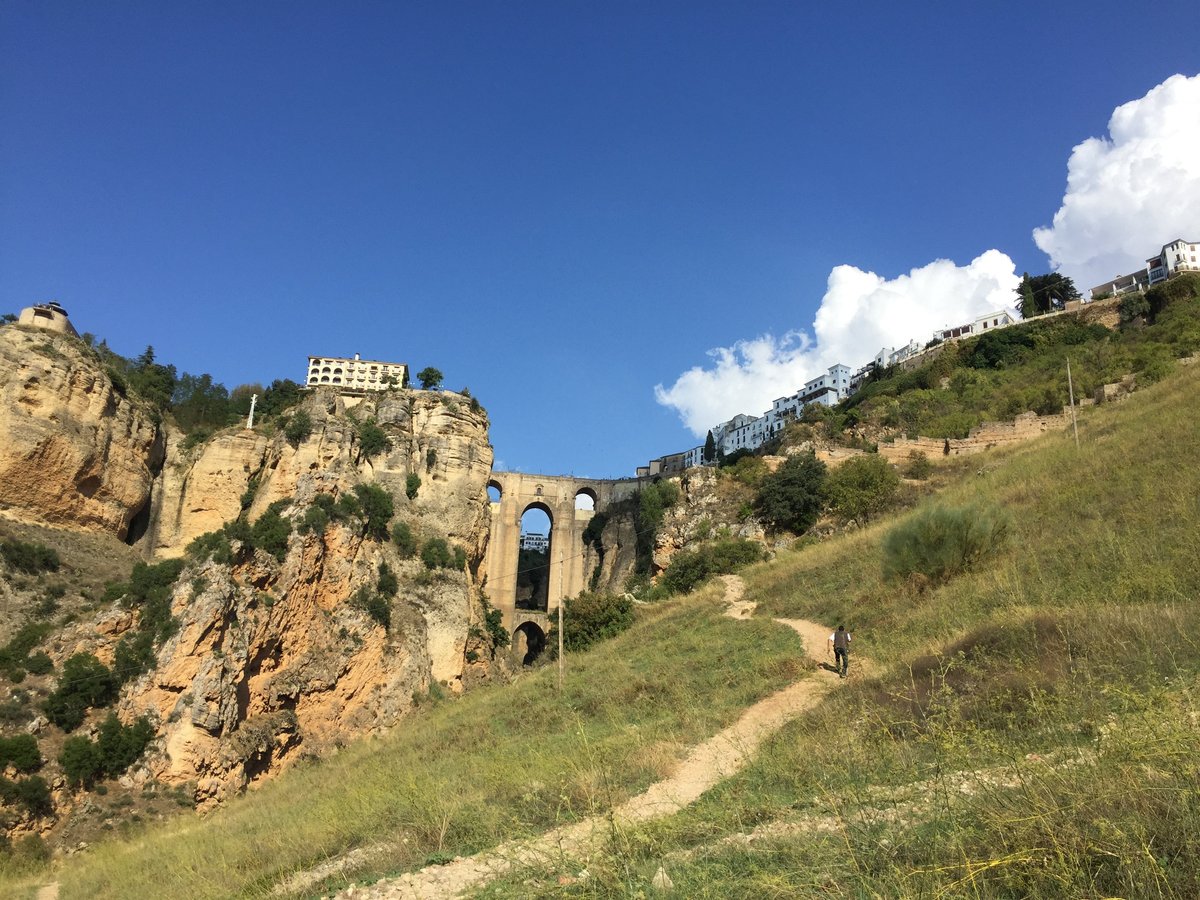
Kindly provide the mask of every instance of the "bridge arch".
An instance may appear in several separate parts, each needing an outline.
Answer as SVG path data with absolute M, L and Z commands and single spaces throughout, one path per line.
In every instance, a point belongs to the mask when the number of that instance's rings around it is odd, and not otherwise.
M 514 662 L 523 665 L 531 665 L 545 651 L 547 640 L 547 635 L 541 624 L 532 620 L 526 620 L 514 628 L 512 646 Z
M 540 509 L 549 517 L 551 524 L 545 613 L 551 616 L 565 597 L 574 597 L 586 589 L 591 568 L 595 563 L 581 537 L 592 517 L 612 503 L 636 494 L 639 484 L 637 479 L 615 480 L 578 479 L 568 476 L 553 476 L 508 472 L 493 472 L 488 484 L 491 513 L 491 528 L 484 568 L 485 590 L 493 606 L 503 613 L 505 625 L 511 633 L 536 611 L 517 608 L 517 593 L 521 520 L 529 509 Z M 588 500 L 592 508 L 578 508 L 577 503 L 586 507 Z

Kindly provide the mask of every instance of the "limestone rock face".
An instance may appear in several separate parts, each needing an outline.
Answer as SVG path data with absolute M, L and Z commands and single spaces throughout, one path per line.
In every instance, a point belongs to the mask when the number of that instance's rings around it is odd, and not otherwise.
M 486 489 L 492 461 L 485 413 L 457 395 L 396 391 L 358 401 L 320 390 L 307 395 L 300 410 L 312 424 L 311 434 L 292 445 L 282 435 L 231 429 L 186 452 L 173 439 L 145 541 L 156 556 L 180 556 L 195 536 L 219 529 L 244 511 L 252 523 L 273 503 L 297 527 L 317 496 L 344 497 L 362 482 L 382 487 L 392 496 L 397 516 L 421 539 L 442 538 L 466 550 L 467 569 L 428 571 L 419 560 L 403 559 L 392 542 L 366 539 L 354 517 L 311 532 L 293 531 L 283 562 L 259 550 L 248 556 L 234 540 L 232 561 L 189 564 L 176 586 L 172 610 L 181 627 L 159 650 L 156 668 L 127 691 L 122 704 L 129 715 L 151 714 L 160 724 L 161 750 L 149 763 L 154 774 L 168 783 L 194 783 L 200 804 L 219 801 L 303 755 L 318 755 L 357 736 L 397 724 L 434 682 L 456 691 L 488 674 L 495 657 L 486 639 L 474 573 L 485 552 L 490 518 Z M 376 594 L 381 563 L 397 576 L 400 591 L 386 603 L 390 620 L 386 627 L 368 612 L 364 598 Z M 371 457 L 363 452 L 362 435 L 368 423 L 385 433 L 390 447 Z M 421 479 L 414 499 L 405 489 L 413 473 Z
M 82 344 L 73 337 L 11 325 L 0 328 L 0 509 L 21 520 L 126 537 L 135 516 L 147 505 L 153 480 L 164 459 L 164 439 L 148 407 L 120 393 Z
M 697 467 L 688 470 L 678 481 L 681 493 L 679 501 L 665 511 L 663 524 L 658 533 L 654 550 L 654 567 L 656 572 L 667 568 L 675 553 L 691 544 L 715 538 L 721 534 L 767 544 L 764 528 L 756 518 L 741 518 L 741 510 L 753 501 L 754 490 L 732 479 L 720 477 L 717 469 Z
M 414 585 L 420 563 L 398 560 L 387 545 L 365 540 L 355 529 L 334 525 L 321 534 L 294 535 L 283 563 L 260 551 L 230 567 L 210 561 L 187 571 L 174 592 L 173 611 L 180 623 L 179 631 L 160 649 L 157 668 L 137 682 L 122 702 L 130 715 L 152 714 L 160 723 L 161 751 L 148 762 L 155 776 L 168 783 L 194 783 L 198 803 L 205 804 L 231 797 L 251 781 L 277 772 L 300 753 L 318 757 L 340 743 L 397 723 L 437 677 L 433 658 L 438 654 L 444 671 L 460 674 L 472 616 L 468 573 L 448 572 L 428 585 Z M 360 587 L 373 585 L 382 561 L 394 567 L 404 587 L 404 596 L 391 605 L 391 621 L 386 628 L 353 599 Z

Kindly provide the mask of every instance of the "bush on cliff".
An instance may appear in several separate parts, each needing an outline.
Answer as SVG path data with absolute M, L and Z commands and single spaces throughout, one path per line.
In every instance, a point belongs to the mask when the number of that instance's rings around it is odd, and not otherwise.
M 675 554 L 661 577 L 658 587 L 667 594 L 687 593 L 711 575 L 730 573 L 743 566 L 761 560 L 763 553 L 761 546 L 755 542 L 739 539 L 717 541 L 691 550 L 684 550 Z
M 51 722 L 67 732 L 72 731 L 81 724 L 89 707 L 102 707 L 112 702 L 116 697 L 119 685 L 113 673 L 91 653 L 77 653 L 68 659 L 63 665 L 58 687 L 48 696 L 43 708 Z
M 56 551 L 41 544 L 28 543 L 13 539 L 0 540 L 0 555 L 11 570 L 27 574 L 37 574 L 49 571 L 57 571 L 60 566 L 60 560 Z
M 69 737 L 65 743 L 59 761 L 69 784 L 74 787 L 90 787 L 102 778 L 113 778 L 125 772 L 143 753 L 154 736 L 154 728 L 145 716 L 127 726 L 122 724 L 114 713 L 110 712 L 100 727 L 97 742 L 83 736 Z
M 825 500 L 826 465 L 809 452 L 789 457 L 776 472 L 764 477 L 760 483 L 757 504 L 761 513 L 766 520 L 777 527 L 787 529 L 798 534 L 803 533 L 815 523 L 823 508 Z
M 0 776 L 0 801 L 9 804 L 18 804 L 24 806 L 31 815 L 40 817 L 50 815 L 53 811 L 52 797 L 48 785 L 41 776 L 34 776 L 13 780 Z
M 895 504 L 900 485 L 900 478 L 891 464 L 878 454 L 867 454 L 849 459 L 831 472 L 826 480 L 826 495 L 833 510 L 844 520 L 854 520 L 863 525 Z
M 19 772 L 27 773 L 35 771 L 41 767 L 42 762 L 36 739 L 31 735 L 23 734 L 7 738 L 0 737 L 0 770 L 11 764 Z
M 629 628 L 634 622 L 633 602 L 628 596 L 603 594 L 586 591 L 565 602 L 563 620 L 563 639 L 564 651 L 571 652 L 582 651 L 601 641 L 614 637 Z M 554 624 L 547 638 L 547 644 L 557 652 L 557 625 Z
M 391 495 L 385 490 L 375 485 L 360 483 L 354 489 L 364 521 L 364 534 L 373 540 L 385 541 L 389 538 L 388 525 L 394 514 L 394 505 Z

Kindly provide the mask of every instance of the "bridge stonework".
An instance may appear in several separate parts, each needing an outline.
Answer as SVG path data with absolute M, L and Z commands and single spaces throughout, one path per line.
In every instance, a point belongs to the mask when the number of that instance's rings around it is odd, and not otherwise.
M 593 516 L 611 504 L 636 494 L 639 488 L 639 480 L 601 480 L 507 472 L 493 472 L 488 486 L 499 491 L 500 499 L 491 503 L 491 529 L 485 561 L 486 592 L 492 605 L 503 613 L 505 626 L 517 640 L 519 631 L 527 624 L 544 634 L 562 600 L 575 596 L 586 589 L 590 573 L 586 570 L 585 547 L 582 536 Z M 529 509 L 541 509 L 550 519 L 548 602 L 546 611 L 516 609 L 516 599 L 521 519 Z M 592 510 L 576 509 L 576 499 L 581 493 L 590 496 L 593 504 Z

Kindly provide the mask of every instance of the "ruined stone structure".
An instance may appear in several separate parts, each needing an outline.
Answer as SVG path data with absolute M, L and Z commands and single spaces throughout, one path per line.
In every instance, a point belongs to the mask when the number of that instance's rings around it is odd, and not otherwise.
M 77 331 L 71 323 L 66 310 L 57 301 L 50 301 L 43 304 L 38 304 L 24 309 L 19 313 L 18 324 L 31 326 L 54 332 L 78 336 Z
M 583 533 L 594 515 L 613 503 L 634 495 L 640 486 L 638 480 L 593 480 L 510 472 L 493 472 L 488 486 L 500 495 L 491 502 L 491 531 L 486 554 L 486 591 L 493 606 L 503 613 L 505 626 L 513 634 L 515 655 L 523 657 L 527 650 L 536 654 L 544 640 L 553 614 L 564 598 L 575 596 L 587 588 L 589 573 L 586 569 Z M 516 605 L 517 580 L 522 518 L 531 509 L 541 510 L 550 518 L 548 592 L 546 611 L 518 609 Z

